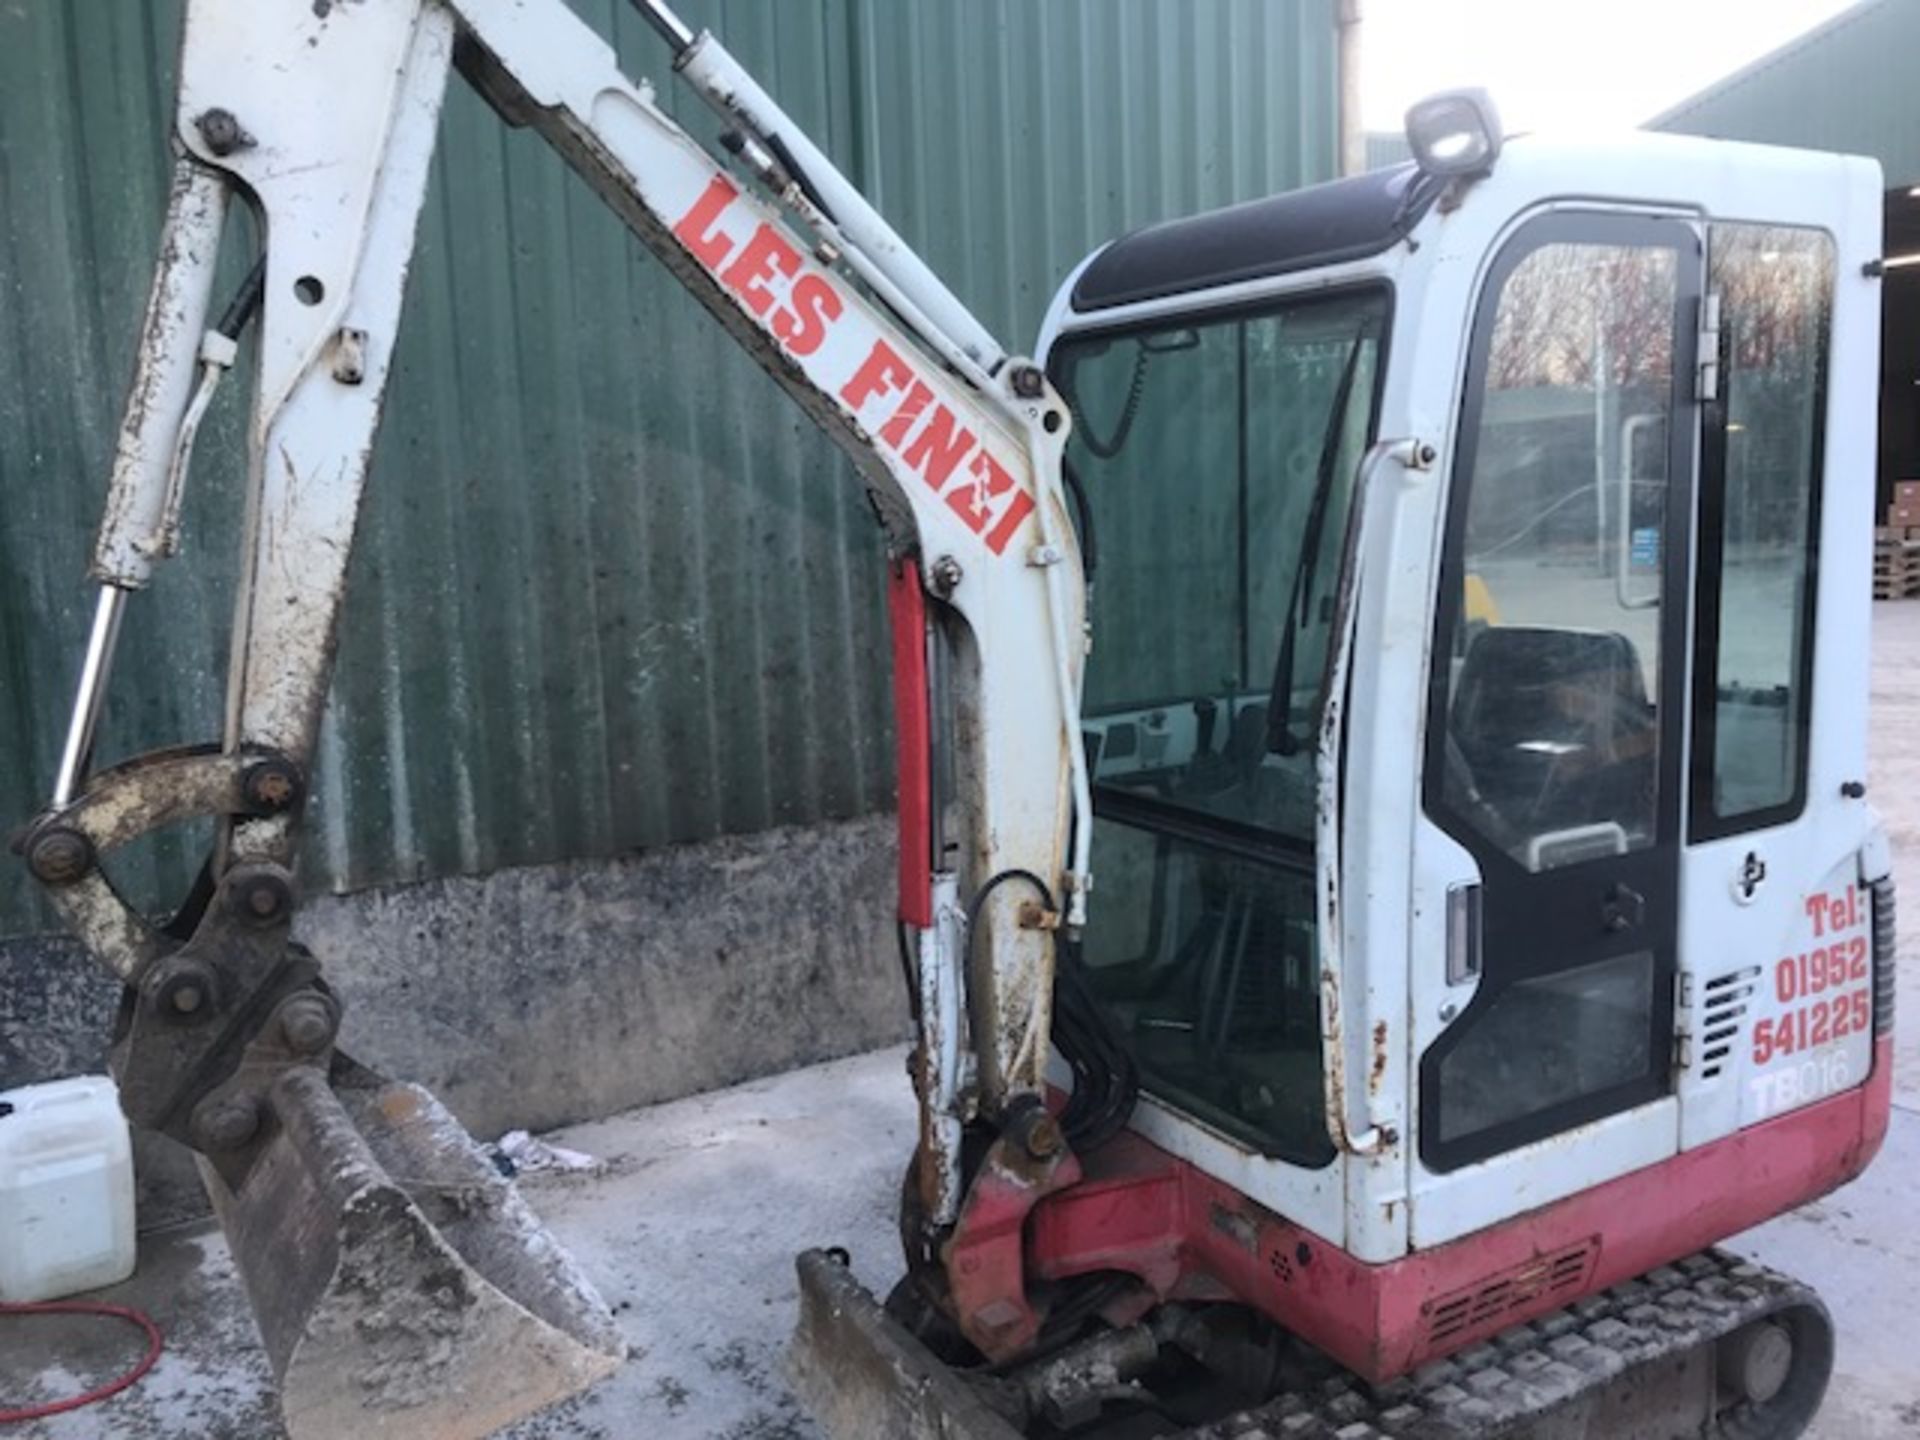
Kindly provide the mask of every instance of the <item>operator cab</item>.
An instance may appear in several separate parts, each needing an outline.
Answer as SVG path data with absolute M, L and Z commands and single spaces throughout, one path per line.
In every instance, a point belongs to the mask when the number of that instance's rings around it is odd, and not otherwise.
M 1094 516 L 1094 649 L 1086 676 L 1085 739 L 1095 782 L 1100 893 L 1086 950 L 1095 984 L 1131 1035 L 1152 1091 L 1271 1155 L 1314 1166 L 1334 1158 L 1323 1115 L 1313 888 L 1318 714 L 1356 466 L 1377 430 L 1393 288 L 1375 279 L 1196 310 L 1192 298 L 1385 250 L 1430 201 L 1411 166 L 1155 227 L 1114 243 L 1084 268 L 1071 289 L 1077 320 L 1125 308 L 1142 318 L 1066 336 L 1051 351 L 1050 370 L 1076 416 L 1068 457 Z
M 1067 456 L 1092 518 L 1092 628 L 1082 721 L 1094 784 L 1096 893 L 1081 960 L 1143 1071 L 1140 1133 L 1367 1261 L 1383 1262 L 1727 1135 L 1787 1104 L 1755 1035 L 1793 1003 L 1755 978 L 1811 934 L 1805 896 L 1849 893 L 1877 823 L 1842 785 L 1864 766 L 1865 647 L 1816 646 L 1815 633 L 1865 634 L 1866 555 L 1872 390 L 1840 391 L 1833 356 L 1872 354 L 1878 187 L 1864 161 L 1673 139 L 1502 143 L 1475 100 L 1451 96 L 1442 127 L 1468 135 L 1443 156 L 1145 229 L 1094 253 L 1057 295 L 1041 353 L 1075 420 Z M 1799 1105 L 1861 1083 L 1873 1062 L 1864 963 L 1846 1017 L 1822 1028 L 1819 1066 L 1792 1082 Z M 1590 1138 L 1571 1162 L 1553 1139 Z

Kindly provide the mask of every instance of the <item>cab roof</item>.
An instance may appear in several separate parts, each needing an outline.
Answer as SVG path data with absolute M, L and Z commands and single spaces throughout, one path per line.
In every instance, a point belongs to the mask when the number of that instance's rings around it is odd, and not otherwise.
M 1100 251 L 1081 272 L 1072 292 L 1073 310 L 1083 313 L 1375 255 L 1402 239 L 1423 215 L 1441 187 L 1423 183 L 1417 166 L 1406 164 L 1146 227 L 1120 238 Z

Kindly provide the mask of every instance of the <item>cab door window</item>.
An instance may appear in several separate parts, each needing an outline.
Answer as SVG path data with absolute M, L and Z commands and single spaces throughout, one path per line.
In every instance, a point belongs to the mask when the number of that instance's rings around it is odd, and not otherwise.
M 1443 784 L 1449 808 L 1530 872 L 1647 847 L 1658 832 L 1659 706 L 1663 660 L 1659 592 L 1666 556 L 1677 256 L 1672 249 L 1570 241 L 1541 245 L 1515 267 L 1501 288 L 1487 356 L 1456 574 L 1463 596 L 1446 647 Z

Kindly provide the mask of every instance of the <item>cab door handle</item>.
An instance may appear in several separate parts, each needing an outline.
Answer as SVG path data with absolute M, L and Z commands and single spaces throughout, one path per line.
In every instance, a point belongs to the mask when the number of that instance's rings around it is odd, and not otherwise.
M 1482 889 L 1478 882 L 1451 886 L 1447 893 L 1446 979 L 1449 985 L 1463 984 L 1479 976 L 1482 969 L 1483 921 Z

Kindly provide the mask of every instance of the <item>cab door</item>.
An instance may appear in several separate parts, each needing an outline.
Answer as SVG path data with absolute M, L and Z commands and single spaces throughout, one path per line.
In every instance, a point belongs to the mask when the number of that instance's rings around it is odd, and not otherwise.
M 1494 257 L 1477 298 L 1451 467 L 1426 714 L 1417 868 L 1455 877 L 1445 888 L 1448 987 L 1443 1029 L 1418 1057 L 1419 1134 L 1414 1243 L 1433 1244 L 1512 1211 L 1517 1192 L 1534 1205 L 1674 1152 L 1679 1138 L 1673 1086 L 1693 511 L 1697 466 L 1697 358 L 1705 268 L 1700 228 L 1681 217 L 1561 208 L 1519 226 Z M 1575 1152 L 1542 1143 L 1585 1127 L 1592 1141 Z M 1473 1166 L 1473 1184 L 1446 1181 Z

